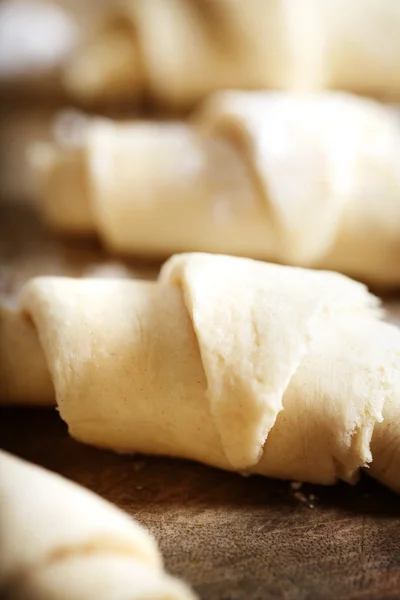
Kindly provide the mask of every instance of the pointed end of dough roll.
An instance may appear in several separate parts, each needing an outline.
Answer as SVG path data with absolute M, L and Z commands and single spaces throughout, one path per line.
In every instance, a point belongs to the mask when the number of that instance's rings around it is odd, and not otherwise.
M 87 119 L 85 115 L 72 111 L 65 111 L 55 119 L 53 127 L 53 138 L 47 142 L 35 142 L 28 150 L 28 160 L 35 180 L 37 200 L 43 217 L 50 226 L 59 231 L 67 233 L 89 235 L 95 233 L 95 228 L 90 199 L 90 190 L 85 159 L 85 142 L 87 131 Z
M 49 175 L 54 167 L 55 168 L 61 152 L 71 151 L 77 152 L 83 145 L 86 138 L 89 122 L 88 117 L 83 113 L 73 110 L 66 110 L 59 113 L 54 120 L 52 126 L 51 139 L 47 141 L 37 141 L 31 144 L 27 150 L 27 159 L 32 171 L 35 173 L 38 179 L 42 179 Z
M 2 569 L 0 575 L 0 585 L 2 597 L 17 600 L 29 600 L 33 598 L 65 600 L 108 600 L 115 597 L 128 600 L 151 598 L 155 600 L 191 600 L 195 597 L 184 585 L 165 574 L 156 542 L 148 532 L 126 514 L 93 493 L 53 473 L 19 459 L 5 452 L 0 452 L 0 467 L 2 475 L 0 485 L 0 524 L 2 532 L 0 543 L 0 554 Z M 21 493 L 23 489 L 29 489 L 31 493 L 29 497 Z
M 55 405 L 54 391 L 47 365 L 35 328 L 31 321 L 20 312 L 15 312 L 5 307 L 0 306 L 0 399 L 3 404 L 32 404 L 36 406 L 51 406 Z
M 11 595 L 6 595 L 5 600 L 31 600 L 35 598 L 50 600 L 108 600 L 113 597 L 122 600 L 195 600 L 195 597 L 185 584 L 161 572 L 155 572 L 124 557 L 118 557 L 106 555 L 77 556 L 68 558 L 67 560 L 51 562 L 38 571 L 20 580 L 13 589 Z
M 85 103 L 130 100 L 142 92 L 143 84 L 143 78 L 141 58 L 131 25 L 127 19 L 119 18 L 114 18 L 100 29 L 93 38 L 86 41 L 71 58 L 64 69 L 63 80 L 66 89 L 75 97 Z

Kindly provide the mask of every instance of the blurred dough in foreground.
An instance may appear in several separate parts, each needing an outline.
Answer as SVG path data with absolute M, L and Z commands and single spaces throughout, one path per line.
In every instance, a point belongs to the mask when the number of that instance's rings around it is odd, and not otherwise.
M 143 528 L 117 508 L 85 489 L 59 476 L 0 450 L 0 559 L 0 595 L 3 600 L 115 600 L 194 600 L 194 595 L 182 584 L 164 573 L 161 558 L 154 540 Z
M 376 102 L 337 92 L 302 94 L 255 92 L 226 92 L 214 95 L 197 111 L 191 123 L 114 122 L 110 120 L 77 117 L 60 133 L 59 126 L 53 143 L 35 145 L 32 152 L 32 160 L 37 176 L 42 209 L 48 222 L 61 231 L 84 234 L 98 233 L 108 248 L 115 252 L 159 257 L 182 251 L 202 251 L 233 254 L 296 265 L 337 270 L 375 284 L 393 286 L 400 285 L 400 123 L 397 111 Z
M 159 104 L 177 108 L 187 107 L 214 90 L 226 88 L 259 89 L 266 88 L 298 90 L 339 89 L 396 100 L 400 99 L 400 3 L 396 0 L 241 0 L 121 0 L 108 14 L 95 34 L 91 34 L 68 62 L 64 76 L 65 85 L 75 97 L 88 101 L 131 98 L 143 94 L 152 98 Z

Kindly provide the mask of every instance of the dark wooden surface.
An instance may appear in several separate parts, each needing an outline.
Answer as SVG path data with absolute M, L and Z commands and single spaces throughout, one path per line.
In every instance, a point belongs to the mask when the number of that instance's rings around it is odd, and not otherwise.
M 203 600 L 332 599 L 394 599 L 400 597 L 400 498 L 366 478 L 355 488 L 343 484 L 330 489 L 304 485 L 298 493 L 287 483 L 257 477 L 247 478 L 183 461 L 145 457 L 125 457 L 89 448 L 72 441 L 55 410 L 31 409 L 2 409 L 0 431 L 3 448 L 61 474 L 93 490 L 133 515 L 153 533 L 159 542 L 168 570 L 190 582 Z M 311 493 L 318 497 L 310 502 Z
M 61 474 L 91 489 L 126 510 L 151 530 L 160 544 L 168 570 L 189 582 L 204 600 L 318 600 L 349 599 L 379 600 L 400 598 L 400 498 L 365 476 L 355 488 L 342 484 L 330 489 L 306 485 L 296 491 L 289 483 L 254 477 L 246 478 L 184 461 L 146 457 L 125 457 L 89 448 L 70 439 L 55 410 L 2 408 L 0 412 L 0 440 L 3 448 Z M 97 243 L 60 240 L 45 231 L 30 209 L 0 206 L 0 294 L 5 301 L 13 298 L 27 277 L 41 273 L 57 273 L 73 275 L 117 273 L 126 266 L 107 257 Z M 127 274 L 150 277 L 156 272 L 153 265 L 127 265 Z M 395 318 L 398 314 L 398 301 L 392 298 L 388 303 Z
M 40 219 L 33 203 L 6 203 L 0 198 L 0 301 L 10 302 L 16 298 L 22 286 L 29 278 L 39 275 L 63 275 L 73 277 L 92 277 L 96 276 L 109 277 L 126 277 L 155 278 L 159 267 L 158 263 L 129 261 L 109 256 L 96 239 L 68 238 L 61 237 L 48 230 Z

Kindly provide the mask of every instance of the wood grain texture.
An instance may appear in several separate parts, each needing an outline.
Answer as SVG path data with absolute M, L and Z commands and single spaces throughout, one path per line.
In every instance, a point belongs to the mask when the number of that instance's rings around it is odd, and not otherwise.
M 294 491 L 288 483 L 257 477 L 246 478 L 184 461 L 146 457 L 125 457 L 87 447 L 73 441 L 54 410 L 32 409 L 2 409 L 0 432 L 3 448 L 64 475 L 98 493 L 133 515 L 153 533 L 160 544 L 168 570 L 189 581 L 204 600 L 265 600 L 282 598 L 289 600 L 354 598 L 371 599 L 394 599 L 400 597 L 400 503 L 398 497 L 366 477 L 354 488 L 343 484 L 332 488 L 304 485 L 300 491 Z
M 394 600 L 400 598 L 400 498 L 365 476 L 356 488 L 343 484 L 330 488 L 306 485 L 297 490 L 288 483 L 257 477 L 246 478 L 185 461 L 140 456 L 127 457 L 93 449 L 73 441 L 54 409 L 21 409 L 1 408 L 0 413 L 0 440 L 3 448 L 61 474 L 93 490 L 133 515 L 151 531 L 159 541 L 168 570 L 190 582 L 203 600 L 329 600 L 333 599 Z M 156 276 L 156 265 L 127 264 L 109 258 L 95 241 L 60 240 L 46 231 L 35 216 L 32 209 L 3 205 L 0 209 L 0 295 L 4 301 L 12 301 L 25 281 L 36 274 Z M 400 318 L 400 301 L 392 297 L 385 302 L 393 319 Z

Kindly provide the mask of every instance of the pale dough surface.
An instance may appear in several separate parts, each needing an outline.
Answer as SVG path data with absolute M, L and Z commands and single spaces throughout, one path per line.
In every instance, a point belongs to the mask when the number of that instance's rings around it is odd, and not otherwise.
M 222 468 L 326 484 L 341 480 L 356 482 L 359 469 L 372 463 L 371 474 L 399 492 L 399 464 L 400 329 L 381 321 L 376 299 L 363 286 L 340 275 L 261 263 L 247 259 L 197 254 L 175 256 L 164 266 L 158 282 L 82 280 L 62 278 L 37 278 L 24 287 L 19 308 L 32 319 L 56 393 L 60 415 L 67 423 L 72 436 L 84 442 L 118 451 L 163 454 L 198 460 Z M 13 345 L 17 364 L 29 364 L 30 357 L 22 342 Z M 3 378 L 12 377 L 7 389 L 12 396 L 14 372 L 1 373 Z M 3 311 L 5 324 L 13 316 Z
M 8 600 L 126 600 L 193 600 L 194 596 L 184 585 L 164 573 L 161 558 L 154 540 L 139 524 L 111 504 L 85 489 L 57 475 L 1 451 L 0 456 L 0 589 L 1 597 Z
M 83 234 L 98 233 L 107 247 L 114 252 L 163 258 L 176 252 L 197 251 L 232 254 L 302 266 L 336 270 L 375 285 L 400 286 L 400 119 L 398 111 L 377 102 L 341 93 L 294 94 L 258 92 L 226 92 L 211 96 L 194 114 L 191 123 L 124 122 L 98 119 L 77 122 L 81 139 L 76 143 L 57 138 L 51 144 L 37 146 L 33 153 L 39 193 L 46 221 L 57 230 Z
M 94 37 L 90 34 L 68 63 L 65 74 L 65 84 L 74 95 L 85 100 L 114 98 L 125 99 L 146 93 L 160 105 L 180 108 L 189 106 L 212 91 L 235 87 L 242 89 L 282 89 L 297 90 L 342 89 L 358 93 L 396 99 L 400 98 L 400 77 L 398 67 L 400 56 L 400 8 L 397 0 L 309 0 L 248 0 L 244 2 L 228 0 L 123 0 L 111 9 Z

